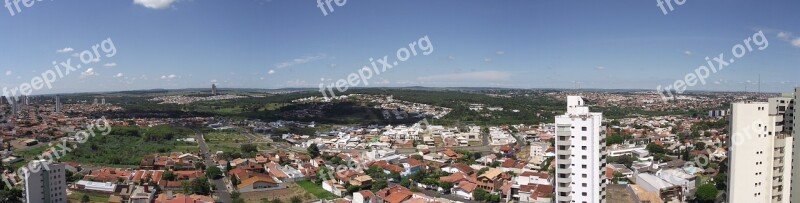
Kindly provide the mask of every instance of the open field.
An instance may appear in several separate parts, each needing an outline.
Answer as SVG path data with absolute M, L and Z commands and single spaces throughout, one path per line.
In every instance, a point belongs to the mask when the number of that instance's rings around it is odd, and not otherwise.
M 313 195 L 296 184 L 290 184 L 288 188 L 286 189 L 277 190 L 261 192 L 243 193 L 242 192 L 241 197 L 248 203 L 260 203 L 264 200 L 271 200 L 278 199 L 282 202 L 290 202 L 291 198 L 295 197 L 299 197 L 305 202 L 313 201 L 318 199 Z
M 318 198 L 328 200 L 337 198 L 335 195 L 327 191 L 325 191 L 322 187 L 317 185 L 312 182 L 308 181 L 301 181 L 297 182 L 297 186 L 298 185 Z
M 104 195 L 89 193 L 85 193 L 77 191 L 71 191 L 67 198 L 68 198 L 69 202 L 72 203 L 80 203 L 82 198 L 84 194 L 88 195 L 91 203 L 107 203 L 109 199 L 110 195 Z

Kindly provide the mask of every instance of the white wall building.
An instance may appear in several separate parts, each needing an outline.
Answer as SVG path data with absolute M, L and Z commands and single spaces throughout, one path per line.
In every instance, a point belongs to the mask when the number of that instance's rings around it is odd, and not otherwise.
M 786 111 L 791 103 L 792 98 L 771 98 L 769 102 L 740 102 L 732 104 L 730 146 L 729 169 L 728 202 L 733 203 L 770 202 L 789 202 L 791 177 L 792 150 L 793 137 L 784 131 L 784 127 Z
M 567 101 L 567 114 L 555 117 L 556 126 L 556 203 L 584 202 L 591 203 L 605 203 L 606 188 L 607 183 L 604 177 L 606 166 L 605 131 L 601 125 L 602 113 L 594 113 L 589 111 L 582 98 L 578 96 L 568 96 Z
M 65 165 L 58 163 L 49 163 L 44 160 L 36 160 L 29 165 L 38 167 L 39 170 L 24 170 L 25 184 L 25 197 L 28 203 L 67 203 L 67 185 L 65 175 Z

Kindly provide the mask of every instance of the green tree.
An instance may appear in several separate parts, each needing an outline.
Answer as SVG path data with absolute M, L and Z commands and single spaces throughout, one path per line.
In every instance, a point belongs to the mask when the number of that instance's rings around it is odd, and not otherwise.
M 211 193 L 211 185 L 207 178 L 203 177 L 191 181 L 191 189 L 193 194 L 204 195 L 210 195 Z
M 405 186 L 403 187 L 409 188 L 411 186 L 411 182 L 408 178 L 404 178 L 400 181 L 400 185 Z
M 90 198 L 87 194 L 83 194 L 83 196 L 81 198 L 81 202 L 84 203 L 88 203 L 90 202 Z
M 174 171 L 166 171 L 165 173 L 164 171 L 163 178 L 164 180 L 173 181 L 177 180 L 176 179 L 176 177 L 173 172 Z
M 380 180 L 373 183 L 371 190 L 374 192 L 380 191 L 381 190 L 387 187 L 388 187 L 388 182 L 385 180 Z
M 705 150 L 706 148 L 706 143 L 702 142 L 698 142 L 694 144 L 695 150 Z
M 445 193 L 450 193 L 451 190 L 454 186 L 454 184 L 449 182 L 440 182 L 439 185 L 443 190 L 444 188 Z
M 318 144 L 311 144 L 307 149 L 307 151 L 312 158 L 316 158 L 320 156 L 320 151 L 317 145 Z
M 208 167 L 206 170 L 206 175 L 208 178 L 216 180 L 221 178 L 222 176 L 222 171 L 217 167 Z
M 699 186 L 695 194 L 696 198 L 697 201 L 702 202 L 708 202 L 706 203 L 714 202 L 714 200 L 716 200 L 718 194 L 718 190 L 717 189 L 714 185 L 710 184 L 706 184 Z
M 23 191 L 19 189 L 13 188 L 9 189 L 6 189 L 0 190 L 0 202 L 18 203 L 22 203 L 23 201 Z M 5 184 L 0 184 L 3 187 L 5 187 Z

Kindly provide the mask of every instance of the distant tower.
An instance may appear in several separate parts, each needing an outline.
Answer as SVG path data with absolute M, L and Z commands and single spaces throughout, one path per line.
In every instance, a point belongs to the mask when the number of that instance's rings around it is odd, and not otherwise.
M 60 96 L 58 95 L 56 95 L 55 98 L 55 111 L 56 113 L 60 113 L 62 109 L 62 105 L 60 100 Z
M 213 95 L 218 95 L 218 92 L 216 84 L 212 84 L 212 90 L 211 88 L 212 94 Z
M 106 104 L 106 99 L 104 98 L 101 99 L 101 104 L 104 105 Z
M 94 98 L 93 104 L 96 104 L 94 105 L 98 104 L 98 98 Z

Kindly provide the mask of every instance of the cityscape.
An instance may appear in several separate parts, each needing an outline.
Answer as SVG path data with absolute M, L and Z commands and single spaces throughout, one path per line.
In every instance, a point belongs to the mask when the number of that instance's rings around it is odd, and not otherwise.
M 169 0 L 71 1 L 5 0 L 8 15 L 0 14 L 0 24 L 8 28 L 0 42 L 8 51 L 0 57 L 0 137 L 0 203 L 618 203 L 800 203 L 800 144 L 796 105 L 799 93 L 800 33 L 792 20 L 800 18 L 800 2 L 785 0 L 767 2 L 682 0 L 573 2 L 567 1 L 443 1 L 254 0 L 230 2 Z

